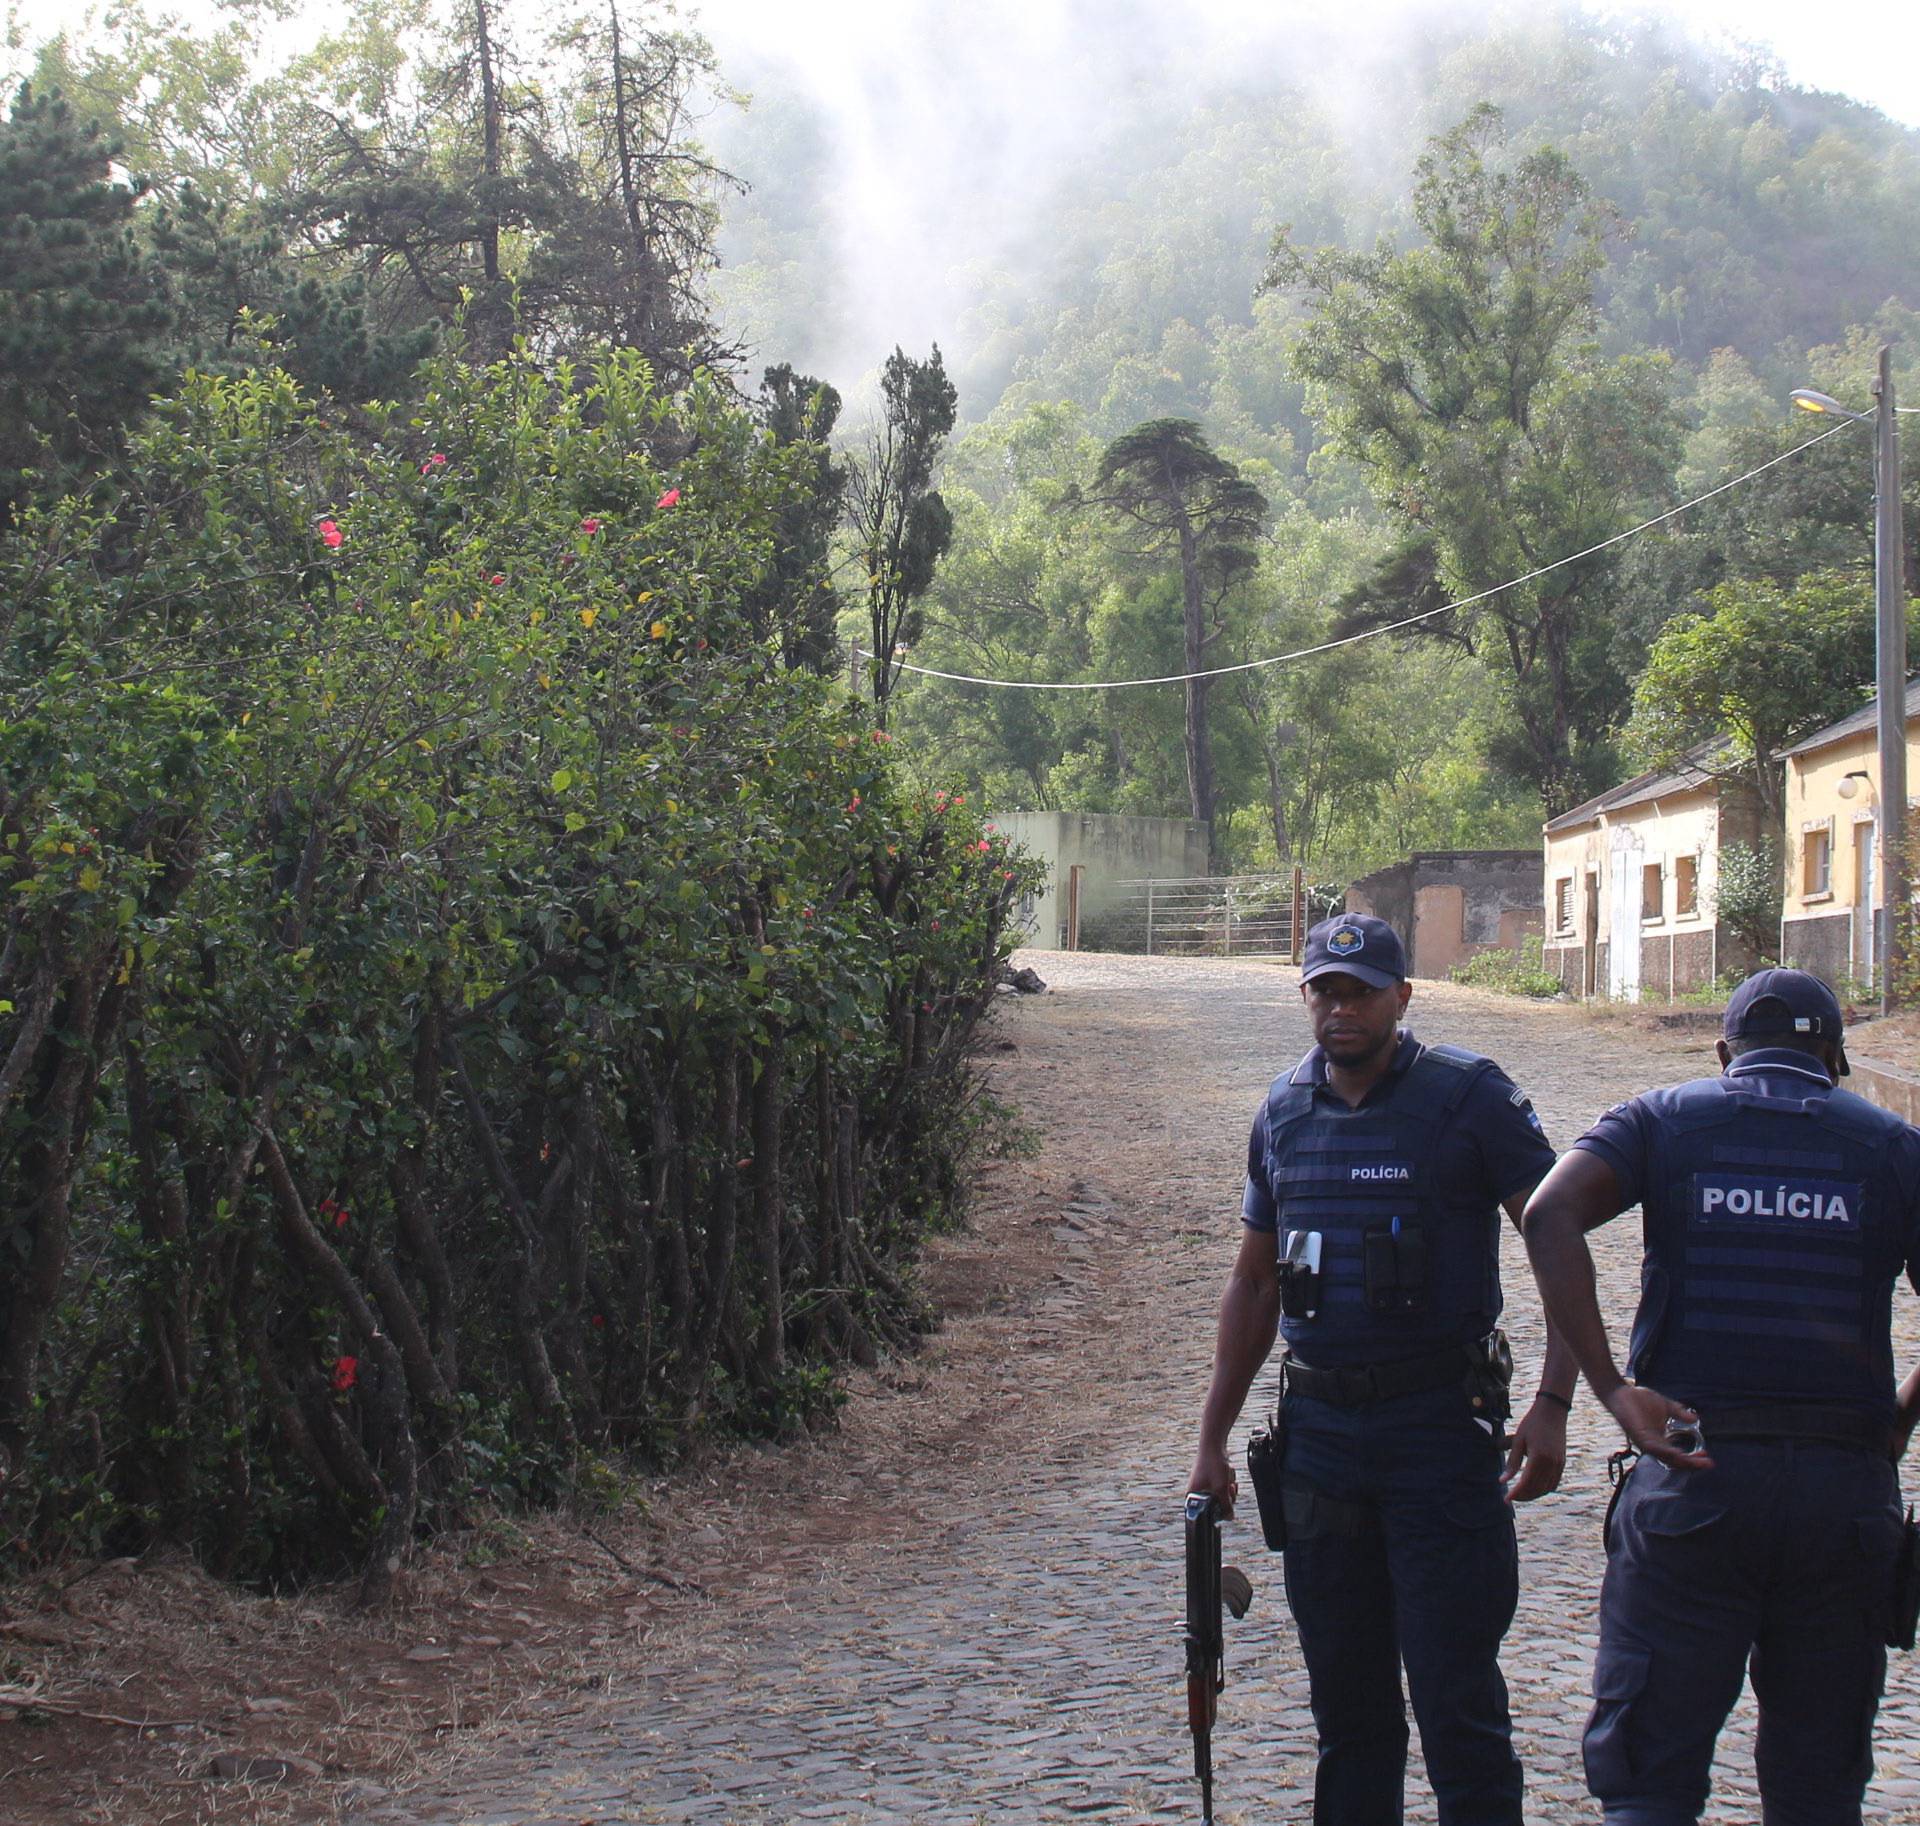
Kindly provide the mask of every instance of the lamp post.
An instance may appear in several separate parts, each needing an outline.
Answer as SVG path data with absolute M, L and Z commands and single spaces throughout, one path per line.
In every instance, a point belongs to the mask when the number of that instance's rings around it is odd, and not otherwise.
M 1881 1009 L 1888 1014 L 1896 1008 L 1895 973 L 1905 954 L 1904 914 L 1908 897 L 1905 839 L 1907 800 L 1906 767 L 1906 600 L 1897 417 L 1890 344 L 1879 349 L 1874 411 L 1862 414 L 1845 408 L 1829 396 L 1810 389 L 1795 389 L 1790 396 L 1795 407 L 1815 413 L 1871 422 L 1875 425 L 1875 547 L 1877 741 L 1880 782 L 1880 875 L 1887 928 L 1881 974 Z

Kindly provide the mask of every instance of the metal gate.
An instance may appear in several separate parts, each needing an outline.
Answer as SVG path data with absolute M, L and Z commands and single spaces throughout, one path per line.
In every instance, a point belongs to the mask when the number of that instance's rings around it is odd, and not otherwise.
M 1095 916 L 1083 916 L 1081 942 L 1084 948 L 1167 956 L 1235 956 L 1297 959 L 1303 916 L 1303 887 L 1300 869 L 1286 875 L 1149 879 L 1116 883 L 1117 896 Z

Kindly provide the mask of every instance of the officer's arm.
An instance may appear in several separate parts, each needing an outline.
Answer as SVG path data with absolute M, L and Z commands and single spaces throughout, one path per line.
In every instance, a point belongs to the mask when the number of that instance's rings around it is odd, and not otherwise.
M 1670 1418 L 1698 1420 L 1692 1409 L 1651 1389 L 1628 1384 L 1615 1363 L 1598 1303 L 1594 1267 L 1585 1235 L 1617 1214 L 1623 1202 L 1614 1168 L 1593 1150 L 1577 1147 L 1562 1156 L 1530 1198 L 1523 1219 L 1523 1233 L 1549 1323 L 1561 1333 L 1596 1395 L 1612 1414 L 1634 1447 L 1676 1468 L 1705 1469 L 1713 1462 L 1704 1452 L 1683 1453 L 1665 1440 L 1663 1428 Z
M 1280 1309 L 1275 1234 L 1270 1231 L 1247 1226 L 1221 1302 L 1212 1377 L 1202 1414 L 1199 1448 L 1187 1489 L 1215 1494 L 1231 1516 L 1238 1480 L 1226 1456 L 1227 1440 L 1253 1382 L 1270 1351 L 1276 1334 Z
M 1610 1220 L 1620 1210 L 1618 1183 L 1613 1167 L 1598 1154 L 1577 1146 L 1561 1156 L 1527 1201 L 1521 1227 L 1551 1331 L 1559 1336 L 1600 1400 L 1604 1402 L 1625 1382 L 1615 1363 L 1598 1303 L 1594 1266 L 1585 1233 Z
M 1570 1408 L 1579 1373 L 1578 1364 L 1549 1313 L 1545 1324 L 1546 1342 L 1538 1392 Z M 1503 1208 L 1517 1229 L 1524 1233 L 1524 1212 L 1529 1194 L 1521 1193 L 1503 1201 Z
M 1512 1432 L 1503 1475 L 1509 1502 L 1530 1502 L 1557 1489 L 1564 1471 L 1566 1455 L 1566 1427 L 1578 1374 L 1573 1356 L 1550 1318 L 1545 1324 L 1545 1351 L 1535 1398 L 1519 1419 Z M 1503 1201 L 1503 1208 L 1519 1230 L 1527 1194 L 1521 1192 Z
M 1891 1456 L 1897 1461 L 1904 1456 L 1920 1416 L 1920 1363 L 1908 1373 L 1898 1392 Z

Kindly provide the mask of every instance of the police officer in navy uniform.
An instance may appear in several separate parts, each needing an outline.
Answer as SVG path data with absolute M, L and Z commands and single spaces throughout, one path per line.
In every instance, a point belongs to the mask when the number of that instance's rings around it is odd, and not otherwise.
M 1637 1452 L 1612 1514 L 1585 1761 L 1588 1783 L 1610 1822 L 1646 1826 L 1697 1821 L 1707 1799 L 1714 1743 L 1750 1669 L 1759 1710 L 1756 1758 L 1766 1826 L 1829 1826 L 1860 1821 L 1902 1529 L 1894 1464 L 1920 1409 L 1920 1374 L 1896 1393 L 1889 1314 L 1896 1277 L 1920 1270 L 1920 1131 L 1837 1086 L 1846 1068 L 1840 1006 L 1823 982 L 1798 970 L 1765 969 L 1731 997 L 1718 1050 L 1723 1075 L 1648 1093 L 1610 1111 L 1563 1158 L 1528 1203 L 1524 1231 L 1548 1313 Z M 1637 1202 L 1643 1208 L 1643 1275 L 1626 1378 L 1615 1368 L 1584 1234 Z
M 1562 1468 L 1574 1363 L 1550 1336 L 1540 1392 L 1501 1458 L 1511 1364 L 1499 1332 L 1499 1207 L 1514 1217 L 1554 1157 L 1526 1098 L 1493 1062 L 1454 1048 L 1424 1045 L 1398 1024 L 1411 994 L 1400 940 L 1383 920 L 1349 913 L 1315 926 L 1306 945 L 1301 987 L 1316 1045 L 1270 1089 L 1249 1141 L 1242 1242 L 1221 1304 L 1215 1357 L 1189 1489 L 1214 1493 L 1230 1512 L 1239 1486 L 1226 1454 L 1228 1435 L 1278 1330 L 1286 1343 L 1278 1421 L 1285 1583 L 1309 1677 L 1319 1750 L 1313 1816 L 1319 1826 L 1400 1826 L 1408 1736 L 1402 1665 L 1442 1826 L 1519 1826 L 1523 1790 L 1497 1652 L 1517 1606 L 1517 1551 L 1510 1504 L 1554 1489 Z M 1262 1524 L 1274 1540 L 1268 1492 L 1261 1491 Z

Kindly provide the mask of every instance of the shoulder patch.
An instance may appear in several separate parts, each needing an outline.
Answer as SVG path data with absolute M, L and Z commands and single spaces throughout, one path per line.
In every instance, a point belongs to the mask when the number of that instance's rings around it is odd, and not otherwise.
M 1516 1087 L 1510 1092 L 1508 1100 L 1510 1104 L 1523 1114 L 1532 1128 L 1544 1136 L 1544 1127 L 1529 1098 L 1523 1090 Z

